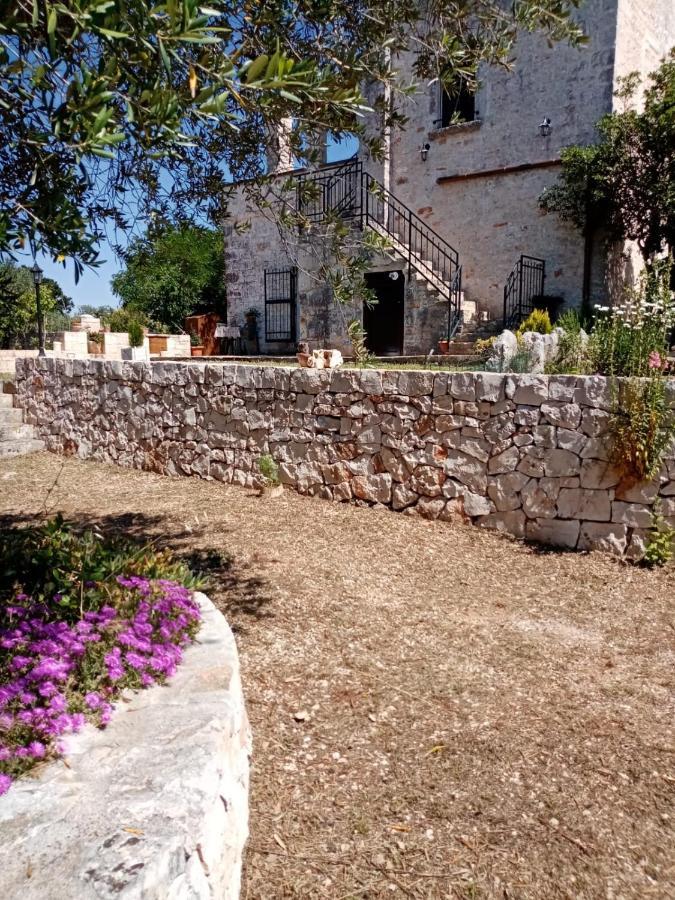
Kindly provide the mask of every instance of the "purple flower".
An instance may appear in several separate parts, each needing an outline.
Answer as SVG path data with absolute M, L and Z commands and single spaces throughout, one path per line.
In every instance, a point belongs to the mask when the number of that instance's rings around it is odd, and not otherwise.
M 72 625 L 57 617 L 62 614 L 51 605 L 33 602 L 25 595 L 15 600 L 26 604 L 5 607 L 5 628 L 0 630 L 0 649 L 8 659 L 0 690 L 0 762 L 18 759 L 23 767 L 45 757 L 52 751 L 62 752 L 59 736 L 78 731 L 89 717 L 104 727 L 110 720 L 113 710 L 111 702 L 132 673 L 144 688 L 173 674 L 182 657 L 182 648 L 189 643 L 192 626 L 200 619 L 199 609 L 188 590 L 174 582 L 121 575 L 117 581 L 123 595 L 119 611 L 110 605 L 86 612 L 80 620 Z M 95 689 L 83 694 L 77 690 L 80 671 L 93 675 Z M 3 775 L 3 794 L 12 782 L 10 776 Z M 91 653 L 91 644 L 103 641 L 102 650 Z M 86 713 L 68 711 L 83 703 Z M 57 603 L 64 598 L 57 594 L 53 599 Z
M 12 779 L 6 774 L 0 773 L 0 796 L 5 794 L 9 789 L 12 783 Z

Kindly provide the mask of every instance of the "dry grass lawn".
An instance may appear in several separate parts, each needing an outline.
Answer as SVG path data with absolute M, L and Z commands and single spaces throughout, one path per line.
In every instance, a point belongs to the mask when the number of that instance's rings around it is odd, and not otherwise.
M 246 697 L 254 735 L 251 819 L 243 898 L 533 898 L 675 898 L 674 726 L 675 572 L 634 569 L 599 555 L 545 552 L 480 531 L 285 494 L 281 499 L 264 501 L 245 490 L 197 480 L 177 480 L 42 454 L 0 464 L 0 513 L 15 520 L 54 510 L 133 533 L 157 535 L 180 552 L 215 549 L 232 557 L 211 593 L 237 631 Z

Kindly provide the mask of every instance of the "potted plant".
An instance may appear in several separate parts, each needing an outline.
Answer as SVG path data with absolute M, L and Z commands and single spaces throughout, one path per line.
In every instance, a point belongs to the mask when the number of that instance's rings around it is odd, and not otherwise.
M 443 338 L 438 340 L 438 350 L 441 355 L 449 355 L 449 339 Z
M 278 465 L 270 454 L 263 454 L 258 461 L 258 467 L 260 474 L 260 490 L 259 495 L 271 498 L 280 497 L 283 493 L 283 486 L 280 481 L 279 474 Z
M 143 327 L 139 321 L 132 320 L 129 324 L 127 329 L 130 347 L 122 349 L 122 358 L 126 360 L 137 361 L 142 361 L 147 360 L 148 356 L 145 344 L 145 336 Z
M 103 332 L 91 332 L 88 335 L 87 347 L 88 345 L 88 353 L 94 355 L 100 355 L 103 351 Z
M 199 335 L 191 332 L 190 334 L 191 352 L 191 357 L 202 357 L 204 354 L 204 348 L 202 344 Z

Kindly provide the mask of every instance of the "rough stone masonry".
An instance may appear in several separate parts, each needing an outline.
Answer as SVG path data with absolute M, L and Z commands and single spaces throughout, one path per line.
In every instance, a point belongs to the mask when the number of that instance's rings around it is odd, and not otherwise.
M 446 521 L 462 521 L 550 544 L 579 549 L 600 549 L 637 558 L 642 554 L 656 502 L 666 520 L 675 526 L 675 448 L 671 447 L 658 477 L 651 483 L 625 485 L 611 465 L 609 425 L 612 396 L 611 381 L 599 376 L 506 375 L 494 373 L 435 373 L 427 371 L 319 370 L 227 364 L 129 363 L 79 360 L 35 359 L 17 363 L 17 402 L 50 450 L 175 476 L 194 476 L 242 485 L 254 484 L 259 456 L 268 452 L 279 462 L 281 481 L 303 493 L 334 500 L 385 505 L 397 510 Z M 675 409 L 675 380 L 668 381 L 668 402 Z

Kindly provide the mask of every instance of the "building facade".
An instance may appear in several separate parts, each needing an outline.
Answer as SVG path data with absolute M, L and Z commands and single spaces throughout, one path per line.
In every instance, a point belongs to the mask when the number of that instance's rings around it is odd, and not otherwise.
M 320 270 L 327 261 L 319 232 L 284 234 L 271 215 L 247 204 L 244 189 L 235 191 L 225 232 L 229 323 L 243 324 L 246 309 L 257 308 L 261 352 L 287 353 L 297 340 L 349 349 L 345 326 L 352 317 L 363 321 L 370 349 L 379 354 L 426 354 L 447 331 L 450 310 L 460 309 L 498 319 L 503 315 L 504 285 L 523 254 L 534 259 L 536 292 L 557 298 L 565 306 L 578 306 L 585 292 L 597 303 L 608 294 L 607 252 L 597 241 L 591 258 L 580 231 L 540 209 L 539 196 L 560 176 L 560 150 L 568 145 L 593 143 L 599 118 L 617 108 L 616 92 L 620 78 L 636 70 L 647 77 L 675 43 L 675 4 L 670 0 L 586 0 L 578 14 L 590 42 L 584 47 L 550 46 L 542 34 L 523 34 L 516 43 L 514 68 L 483 67 L 475 94 L 444 95 L 437 83 L 420 88 L 415 96 L 399 101 L 408 126 L 387 137 L 385 162 L 377 164 L 364 157 L 349 166 L 322 170 L 320 188 L 343 208 L 356 226 L 372 228 L 390 243 L 388 252 L 374 256 L 366 279 L 380 300 L 375 308 L 338 306 Z M 626 252 L 618 260 L 627 277 L 634 259 Z M 405 58 L 392 62 L 405 73 Z M 251 225 L 245 232 L 237 227 L 245 220 Z

